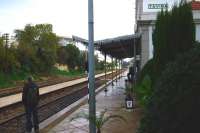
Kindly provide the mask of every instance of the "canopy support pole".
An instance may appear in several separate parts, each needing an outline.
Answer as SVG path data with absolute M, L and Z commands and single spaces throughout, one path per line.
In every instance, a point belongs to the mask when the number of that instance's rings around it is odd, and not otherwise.
M 107 57 L 106 59 L 107 56 L 105 52 L 104 57 L 104 65 L 105 77 L 105 90 L 107 90 L 107 85 L 106 87 L 107 81 L 107 74 L 106 76 L 107 72 L 107 67 L 106 63 Z
M 114 67 L 113 61 L 113 57 L 111 58 L 112 64 L 111 68 L 112 70 L 112 86 L 114 86 L 113 79 L 113 65 Z
M 116 77 L 116 82 L 118 82 L 117 75 L 118 75 L 117 66 L 117 59 L 115 59 L 115 65 Z

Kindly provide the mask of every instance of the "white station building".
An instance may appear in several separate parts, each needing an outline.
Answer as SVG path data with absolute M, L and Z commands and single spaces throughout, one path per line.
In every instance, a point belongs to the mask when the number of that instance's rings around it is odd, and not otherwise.
M 177 4 L 182 1 L 180 0 L 136 0 L 136 19 L 135 32 L 141 34 L 141 68 L 145 65 L 147 61 L 153 57 L 153 53 L 152 34 L 155 27 L 155 23 L 157 15 L 158 12 L 163 8 L 168 8 L 169 10 L 174 6 L 172 5 Z M 196 40 L 200 42 L 200 0 L 196 1 L 192 0 L 187 0 L 185 1 L 190 2 L 192 1 L 193 16 L 196 27 Z

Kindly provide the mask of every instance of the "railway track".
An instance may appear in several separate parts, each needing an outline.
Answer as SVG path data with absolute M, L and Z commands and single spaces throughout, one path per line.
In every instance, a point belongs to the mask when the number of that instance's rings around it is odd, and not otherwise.
M 43 87 L 52 85 L 66 82 L 71 81 L 77 79 L 86 77 L 85 73 L 84 75 L 80 76 L 70 77 L 71 78 L 67 77 L 57 77 L 49 78 L 48 80 L 42 81 L 36 81 L 37 84 L 40 88 Z M 23 82 L 18 85 L 17 86 L 3 89 L 0 89 L 0 98 L 3 97 L 11 95 L 22 92 L 23 84 L 24 86 Z M 98 75 L 101 72 L 97 72 Z
M 79 76 L 71 78 L 51 78 L 45 81 L 38 81 L 36 82 L 40 88 L 43 87 L 52 85 L 61 83 L 77 79 L 82 77 L 86 77 L 86 75 L 82 76 Z M 22 92 L 23 84 L 22 82 L 21 84 L 14 87 L 7 88 L 3 89 L 0 89 L 0 98 L 3 97 L 10 95 L 11 95 Z
M 40 100 L 38 108 L 38 113 L 39 121 L 41 122 L 56 113 L 65 108 L 69 105 L 73 103 L 78 100 L 84 96 L 88 94 L 87 81 L 84 82 L 60 89 L 40 96 Z M 0 109 L 0 133 L 21 133 L 25 132 L 25 119 L 24 108 L 21 102 L 17 102 L 17 103 L 7 106 L 4 107 Z M 100 76 L 102 77 L 97 78 L 95 82 L 95 88 L 97 88 L 106 82 L 104 79 L 104 76 Z M 111 78 L 112 74 L 108 74 L 108 79 Z M 114 76 L 118 75 L 115 72 Z

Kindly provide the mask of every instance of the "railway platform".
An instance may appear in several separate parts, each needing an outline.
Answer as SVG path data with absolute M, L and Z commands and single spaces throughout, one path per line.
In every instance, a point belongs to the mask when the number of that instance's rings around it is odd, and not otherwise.
M 38 116 L 41 128 L 44 127 L 53 121 L 57 119 L 57 117 L 66 112 L 71 112 L 81 105 L 82 104 L 84 100 L 82 98 L 87 99 L 88 90 L 87 87 L 87 78 L 79 78 L 81 79 L 77 79 L 70 81 L 64 82 L 53 85 L 42 87 L 40 89 L 40 101 L 38 107 Z M 21 101 L 21 93 L 15 93 L 17 94 L 13 94 L 3 97 L 0 98 L 0 132 L 5 133 L 24 133 L 25 131 L 25 117 L 24 108 Z M 105 74 L 101 74 L 95 75 L 95 87 L 96 91 L 99 91 L 103 85 L 106 85 L 108 81 L 109 83 L 114 78 L 119 77 L 117 73 L 107 72 L 108 76 L 105 76 Z
M 87 81 L 87 80 L 86 76 L 85 78 L 82 78 L 66 82 L 53 85 L 40 88 L 39 92 L 40 94 L 41 95 L 42 95 L 53 92 L 54 91 L 67 87 L 72 86 L 76 84 L 77 84 Z M 22 93 L 18 93 L 16 94 L 12 94 L 14 95 L 7 96 L 0 98 L 0 108 L 1 108 L 11 105 L 15 103 L 21 102 L 22 98 L 21 100 L 22 96 Z M 95 76 L 97 78 L 102 76 L 105 74 L 99 74 Z M 110 73 L 109 71 L 108 75 Z
M 137 128 L 142 114 L 140 108 L 136 106 L 137 107 L 132 110 L 127 110 L 125 107 L 125 97 L 124 93 L 125 83 L 125 76 L 121 76 L 123 77 L 117 82 L 114 82 L 114 86 L 111 85 L 111 84 L 107 86 L 107 93 L 103 92 L 104 88 L 100 88 L 99 93 L 97 93 L 96 98 L 96 112 L 99 113 L 102 111 L 107 110 L 106 114 L 116 114 L 122 116 L 126 119 L 127 123 L 119 120 L 113 120 L 109 121 L 103 126 L 102 133 L 136 133 Z M 75 117 L 78 114 L 84 111 L 84 112 L 88 112 L 88 109 L 87 98 L 81 100 L 81 102 L 77 103 L 79 106 L 75 108 L 74 107 L 74 111 L 67 111 L 64 113 L 57 114 L 56 119 L 54 118 L 49 118 L 54 120 L 50 123 L 48 122 L 52 120 L 49 120 L 40 124 L 40 128 L 42 128 L 40 131 L 43 133 L 88 133 L 89 131 L 89 126 L 88 128 L 89 123 L 88 121 L 82 118 L 71 121 L 71 118 Z M 44 123 L 48 123 L 48 125 L 46 124 Z

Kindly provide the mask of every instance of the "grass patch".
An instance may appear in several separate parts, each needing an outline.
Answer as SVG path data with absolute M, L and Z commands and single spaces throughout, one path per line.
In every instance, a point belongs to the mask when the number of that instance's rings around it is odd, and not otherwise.
M 85 72 L 76 70 L 72 71 L 64 71 L 54 68 L 56 69 L 54 69 L 48 74 L 34 74 L 28 73 L 24 71 L 14 73 L 10 74 L 5 74 L 0 72 L 0 89 L 4 88 L 13 87 L 20 84 L 23 84 L 25 79 L 27 79 L 28 76 L 31 75 L 35 78 L 33 79 L 37 81 L 40 80 L 45 80 L 43 79 L 42 79 L 43 75 L 50 76 L 59 76 L 70 77 L 83 76 Z
M 30 74 L 31 73 L 29 73 L 22 71 L 20 72 L 18 72 L 9 74 L 5 74 L 1 72 L 0 73 L 0 89 L 3 88 L 11 87 L 14 86 L 20 82 L 22 83 L 24 82 L 24 78 L 25 80 Z M 36 79 L 39 77 L 33 74 L 31 74 L 31 75 Z
M 70 77 L 83 76 L 84 75 L 84 71 L 76 70 L 68 71 L 60 70 L 56 68 L 55 68 L 51 71 L 51 75 L 55 75 L 60 76 Z
M 60 70 L 56 68 L 54 68 L 48 73 L 44 73 L 34 74 L 27 72 L 23 71 L 17 72 L 10 74 L 5 74 L 1 72 L 0 73 L 0 89 L 4 88 L 13 87 L 17 85 L 21 85 L 21 84 L 23 85 L 25 78 L 26 80 L 29 75 L 32 75 L 36 81 L 47 80 L 41 77 L 57 76 L 70 77 L 68 78 L 72 77 L 71 78 L 79 76 L 84 76 L 85 74 L 85 72 L 80 70 L 76 70 L 68 71 Z M 100 73 L 103 71 L 97 71 L 94 73 Z

